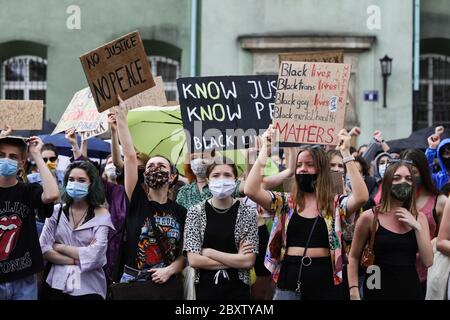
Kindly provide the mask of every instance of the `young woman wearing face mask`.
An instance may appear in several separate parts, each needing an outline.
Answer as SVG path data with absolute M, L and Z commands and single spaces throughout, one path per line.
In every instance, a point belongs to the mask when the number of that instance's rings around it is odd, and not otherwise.
M 206 173 L 212 198 L 201 203 L 189 209 L 186 221 L 184 251 L 187 255 L 190 266 L 196 269 L 196 300 L 250 300 L 250 270 L 253 266 L 258 252 L 258 233 L 256 221 L 257 213 L 255 209 L 232 197 L 236 187 L 237 171 L 236 166 L 228 159 L 216 159 L 214 163 L 209 166 Z
M 410 149 L 403 151 L 400 155 L 400 159 L 412 162 L 412 170 L 414 174 L 416 186 L 415 200 L 418 211 L 424 214 L 427 218 L 431 240 L 436 237 L 439 229 L 439 223 L 442 216 L 446 201 L 446 196 L 439 194 L 432 180 L 425 154 L 421 150 L 415 149 Z M 423 299 L 425 298 L 426 290 L 427 269 L 423 264 L 418 255 L 416 263 L 418 273 L 422 288 Z
M 416 256 L 418 252 L 425 267 L 430 267 L 433 262 L 433 253 L 430 238 L 428 222 L 426 216 L 417 210 L 415 197 L 416 187 L 413 172 L 411 166 L 403 162 L 398 162 L 388 166 L 383 179 L 383 188 L 374 241 L 374 254 L 375 258 L 374 265 L 379 268 L 375 277 L 377 277 L 375 289 L 373 285 L 373 273 L 366 274 L 366 280 L 364 284 L 364 299 L 371 300 L 381 299 L 386 300 L 403 299 L 401 300 L 423 299 L 418 275 L 416 269 Z M 358 268 L 361 255 L 365 245 L 371 235 L 371 230 L 375 217 L 371 209 L 362 214 L 357 223 L 351 249 L 348 269 L 350 293 L 352 299 L 360 299 L 358 287 Z
M 374 161 L 374 177 L 376 180 L 378 186 L 369 194 L 371 199 L 372 197 L 376 203 L 378 204 L 380 202 L 382 190 L 382 180 L 384 176 L 389 161 L 392 157 L 389 153 L 383 152 L 376 157 Z
M 250 173 L 245 188 L 245 193 L 254 201 L 273 213 L 275 217 L 267 251 L 265 265 L 271 272 L 277 287 L 274 298 L 278 300 L 296 300 L 300 298 L 305 300 L 342 299 L 342 280 L 343 260 L 346 255 L 343 251 L 341 229 L 342 219 L 349 218 L 368 198 L 368 193 L 363 180 L 357 169 L 349 150 L 351 137 L 344 129 L 338 135 L 340 143 L 339 148 L 352 183 L 355 187 L 355 192 L 349 197 L 334 195 L 328 159 L 324 150 L 320 148 L 303 147 L 297 156 L 297 165 L 295 173 L 296 182 L 291 193 L 270 192 L 263 189 L 261 174 L 267 160 L 274 131 L 271 125 L 263 136 L 263 145 L 257 160 Z M 300 276 L 300 264 L 304 265 Z M 308 248 L 305 255 L 305 247 Z
M 45 260 L 49 261 L 52 265 L 46 281 L 47 286 L 45 298 L 53 300 L 105 299 L 107 290 L 105 274 L 102 268 L 106 263 L 106 254 L 109 231 L 114 229 L 109 212 L 102 206 L 105 201 L 105 196 L 98 170 L 91 163 L 84 161 L 77 161 L 68 166 L 64 180 L 64 191 L 61 198 L 63 203 L 55 208 L 52 217 L 46 220 L 40 239 L 41 249 Z
M 186 209 L 168 198 L 169 187 L 176 181 L 176 175 L 175 168 L 169 160 L 162 156 L 152 156 L 146 164 L 143 176 L 143 184 L 140 183 L 138 175 L 138 161 L 126 120 L 126 109 L 120 99 L 120 106 L 115 108 L 119 138 L 122 143 L 124 158 L 124 182 L 125 190 L 129 203 L 126 220 L 126 239 L 123 245 L 123 260 L 124 266 L 120 282 L 143 281 L 147 282 L 146 293 L 137 296 L 127 295 L 127 299 L 181 299 L 183 294 L 181 279 L 178 275 L 182 272 L 185 260 L 182 254 L 183 233 L 186 214 Z M 161 297 L 159 292 L 164 289 L 166 296 Z
M 190 164 L 185 164 L 185 171 L 190 182 L 188 185 L 182 187 L 178 192 L 176 200 L 177 203 L 188 209 L 212 197 L 212 194 L 206 178 L 206 171 L 209 165 L 214 162 L 215 150 L 210 151 L 206 151 L 202 153 L 194 153 L 190 155 Z M 237 180 L 236 187 L 233 193 L 233 197 L 238 197 L 242 195 L 244 184 Z

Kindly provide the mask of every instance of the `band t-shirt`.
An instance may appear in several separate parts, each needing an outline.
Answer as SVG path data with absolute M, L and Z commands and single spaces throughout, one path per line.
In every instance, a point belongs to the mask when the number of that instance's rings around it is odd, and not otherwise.
M 172 263 L 181 253 L 182 247 L 182 241 L 187 210 L 169 199 L 166 203 L 162 204 L 149 200 L 141 185 L 137 184 L 134 190 L 127 214 L 126 229 L 126 265 L 138 269 L 165 267 L 164 256 L 168 264 Z M 161 252 L 150 218 L 153 215 L 155 224 L 159 231 L 163 252 Z
M 38 209 L 39 211 L 44 213 L 46 217 L 50 217 L 53 212 L 53 203 L 49 204 L 43 204 L 41 198 L 43 191 L 42 187 L 38 184 L 26 184 L 19 181 L 15 186 L 4 188 L 0 188 L 0 283 L 9 282 L 30 276 L 43 270 L 43 259 L 36 227 L 34 210 Z

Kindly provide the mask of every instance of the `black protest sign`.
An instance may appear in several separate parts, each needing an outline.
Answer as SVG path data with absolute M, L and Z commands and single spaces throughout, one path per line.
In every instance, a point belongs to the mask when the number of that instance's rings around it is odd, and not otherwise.
M 155 84 L 150 69 L 149 63 L 139 33 L 135 31 L 102 46 L 81 56 L 80 59 L 94 99 L 99 112 L 102 112 L 110 108 L 119 104 L 117 97 L 118 93 L 123 100 L 127 99 L 154 86 Z
M 255 76 L 232 76 L 210 77 L 193 77 L 176 79 L 179 93 L 179 99 L 184 128 L 191 134 L 187 139 L 188 146 L 192 152 L 198 152 L 209 148 L 222 149 L 242 149 L 254 145 L 255 137 L 264 131 L 271 124 L 276 90 L 277 75 L 259 75 Z

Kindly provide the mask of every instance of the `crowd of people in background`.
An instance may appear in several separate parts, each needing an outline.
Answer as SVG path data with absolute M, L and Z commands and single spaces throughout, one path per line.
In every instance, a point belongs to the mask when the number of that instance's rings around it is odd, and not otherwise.
M 77 132 L 68 129 L 66 138 L 72 147 L 73 156 L 67 168 L 60 167 L 58 149 L 53 145 L 43 143 L 39 137 L 15 137 L 11 127 L 5 128 L 0 135 L 0 300 L 155 299 L 239 300 L 264 299 L 286 300 L 405 299 L 448 299 L 450 295 L 450 262 L 441 267 L 445 281 L 428 281 L 438 253 L 450 261 L 450 139 L 441 140 L 442 126 L 428 138 L 428 149 L 391 150 L 378 129 L 369 143 L 356 149 L 351 146 L 351 140 L 362 132 L 359 128 L 339 131 L 339 146 L 308 145 L 286 148 L 277 146 L 276 132 L 271 126 L 245 153 L 245 172 L 239 177 L 237 164 L 222 155 L 219 150 L 205 150 L 201 153 L 188 154 L 183 165 L 183 175 L 166 155 L 144 154 L 135 149 L 126 120 L 126 110 L 122 105 L 111 110 L 108 117 L 111 133 L 111 155 L 99 162 L 87 157 L 87 141 L 77 144 Z M 269 159 L 279 167 L 278 174 L 264 176 L 264 169 Z M 375 268 L 367 268 L 360 261 L 370 251 L 374 259 L 371 264 Z

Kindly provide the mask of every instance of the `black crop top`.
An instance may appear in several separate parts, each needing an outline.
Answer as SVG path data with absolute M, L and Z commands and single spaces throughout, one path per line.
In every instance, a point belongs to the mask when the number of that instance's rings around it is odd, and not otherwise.
M 294 212 L 289 222 L 287 230 L 287 238 L 286 247 L 305 247 L 308 237 L 310 233 L 315 220 L 315 218 L 306 218 L 299 215 L 298 213 Z M 309 248 L 329 248 L 329 243 L 328 232 L 325 220 L 320 216 L 314 231 L 311 237 Z

